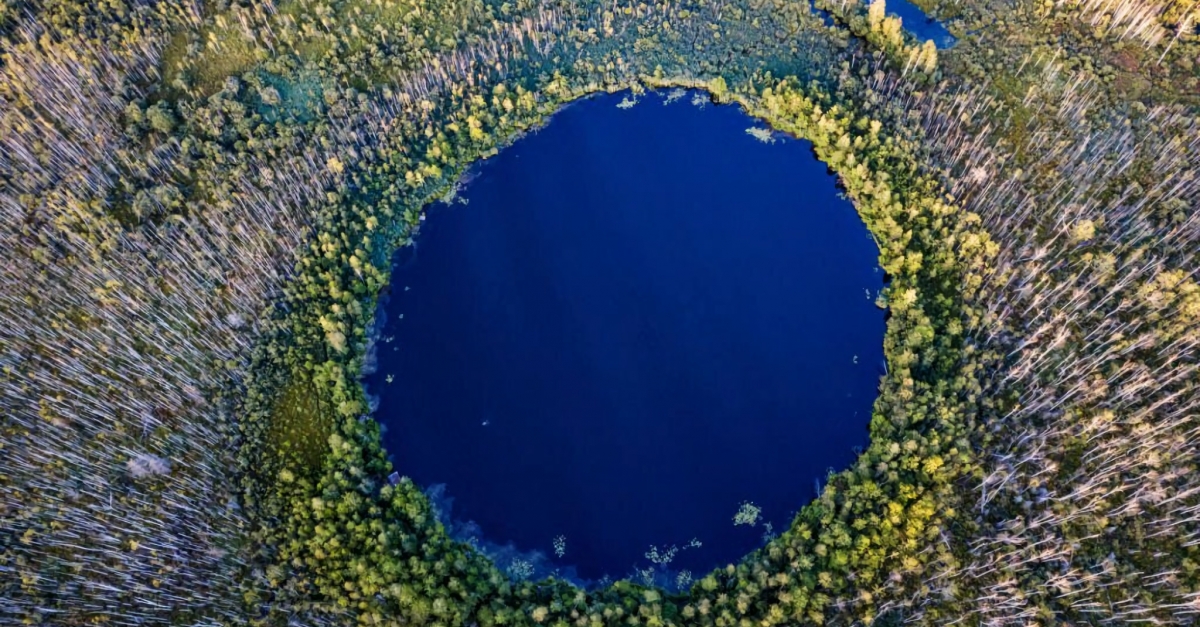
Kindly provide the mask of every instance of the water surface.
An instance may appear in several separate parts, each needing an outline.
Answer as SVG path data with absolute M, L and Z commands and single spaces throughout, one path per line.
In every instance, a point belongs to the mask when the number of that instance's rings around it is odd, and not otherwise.
M 888 15 L 901 18 L 903 28 L 920 41 L 933 40 L 937 48 L 942 49 L 950 48 L 956 43 L 956 39 L 949 31 L 942 22 L 926 14 L 920 7 L 908 0 L 886 0 L 885 10 Z M 814 0 L 809 0 L 811 9 L 823 20 L 826 26 L 833 27 L 836 23 L 831 14 L 824 10 L 816 7 Z
M 370 391 L 381 398 L 376 416 L 388 429 L 383 439 L 398 471 L 425 486 L 445 484 L 456 519 L 478 523 L 471 535 L 546 555 L 545 569 L 573 567 L 582 578 L 622 577 L 650 565 L 646 551 L 699 540 L 703 546 L 679 551 L 669 569 L 702 572 L 735 561 L 762 544 L 766 521 L 779 532 L 814 494 L 814 481 L 853 462 L 855 447 L 866 445 L 869 416 L 881 371 L 884 317 L 873 301 L 882 284 L 876 249 L 860 220 L 806 142 L 788 139 L 766 144 L 745 133 L 758 124 L 733 106 L 696 106 L 691 94 L 665 107 L 661 96 L 647 96 L 629 110 L 615 106 L 628 94 L 593 98 L 567 107 L 544 128 L 477 167 L 459 202 L 432 206 L 415 248 L 399 253 Z M 754 527 L 733 525 L 734 513 L 747 500 L 762 508 L 763 521 Z M 553 556 L 553 538 L 566 538 L 566 555 Z
M 956 39 L 941 22 L 927 15 L 920 7 L 908 0 L 887 0 L 886 7 L 887 13 L 901 18 L 903 27 L 920 40 L 933 40 L 937 48 L 942 49 L 950 48 L 956 43 Z

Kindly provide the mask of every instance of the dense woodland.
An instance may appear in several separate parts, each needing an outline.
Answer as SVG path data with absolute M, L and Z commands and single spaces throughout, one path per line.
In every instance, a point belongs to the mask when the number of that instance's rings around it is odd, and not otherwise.
M 831 625 L 1190 624 L 1200 621 L 1200 210 L 1200 5 L 1190 0 L 920 1 L 958 37 L 948 51 L 914 39 L 880 0 L 806 3 L 789 0 L 378 0 L 152 1 L 0 0 L 0 511 L 0 623 L 63 625 Z M 874 237 L 890 282 L 878 300 L 890 313 L 885 341 L 887 365 L 871 423 L 871 445 L 765 547 L 680 589 L 647 577 L 586 591 L 556 579 L 535 580 L 448 536 L 421 487 L 393 475 L 360 381 L 374 348 L 376 299 L 388 284 L 392 254 L 418 237 L 426 205 L 453 192 L 464 169 L 547 121 L 558 107 L 597 91 L 697 88 L 803 140 L 833 169 Z

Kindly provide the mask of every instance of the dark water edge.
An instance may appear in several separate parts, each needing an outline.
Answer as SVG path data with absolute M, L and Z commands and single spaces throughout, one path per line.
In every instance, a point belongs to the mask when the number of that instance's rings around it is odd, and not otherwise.
M 777 150 L 789 153 L 789 166 L 796 167 L 794 160 L 807 164 L 802 179 L 818 180 L 823 194 L 804 194 L 809 202 L 821 201 L 830 205 L 838 204 L 841 215 L 852 219 L 842 229 L 850 228 L 858 230 L 850 236 L 867 245 L 858 253 L 867 271 L 871 273 L 869 290 L 876 292 L 882 285 L 882 272 L 874 265 L 877 253 L 849 203 L 837 197 L 833 177 L 811 154 L 811 146 L 796 140 L 784 140 L 772 145 L 760 144 L 744 133 L 748 126 L 760 126 L 735 107 L 706 105 L 705 113 L 691 104 L 696 94 L 689 92 L 681 100 L 668 107 L 662 107 L 663 95 L 644 96 L 641 103 L 629 110 L 620 110 L 614 105 L 629 97 L 629 93 L 598 97 L 579 102 L 559 112 L 547 127 L 537 134 L 524 138 L 498 156 L 474 167 L 467 178 L 477 180 L 465 187 L 464 195 L 472 204 L 436 205 L 429 209 L 429 218 L 415 246 L 404 249 L 398 255 L 390 294 L 383 296 L 377 316 L 375 335 L 382 338 L 394 336 L 411 347 L 418 339 L 405 340 L 398 328 L 413 320 L 414 310 L 429 300 L 429 285 L 437 285 L 440 281 L 428 281 L 420 286 L 419 276 L 406 273 L 420 273 L 423 264 L 432 263 L 428 258 L 446 252 L 445 234 L 449 229 L 462 227 L 464 216 L 485 204 L 479 185 L 493 185 L 493 190 L 503 190 L 507 185 L 495 186 L 495 181 L 487 182 L 501 169 L 512 178 L 521 176 L 519 172 L 508 172 L 504 162 L 517 163 L 518 159 L 530 157 L 528 144 L 541 142 L 543 135 L 553 135 L 565 121 L 571 128 L 567 131 L 576 135 L 564 141 L 567 148 L 581 140 L 591 143 L 588 154 L 605 155 L 605 142 L 631 133 L 612 126 L 640 115 L 650 115 L 650 119 L 634 123 L 640 127 L 632 133 L 648 135 L 650 141 L 671 141 L 670 137 L 656 137 L 655 132 L 679 135 L 717 133 L 720 139 L 710 140 L 707 153 L 733 157 L 732 162 L 745 161 L 727 153 L 740 151 Z M 421 485 L 425 485 L 432 501 L 452 537 L 472 544 L 495 561 L 502 571 L 514 560 L 523 560 L 531 565 L 533 579 L 551 575 L 589 588 L 603 583 L 602 574 L 612 578 L 640 578 L 648 564 L 641 554 L 649 545 L 643 540 L 627 544 L 621 558 L 612 557 L 602 541 L 589 552 L 585 549 L 582 569 L 570 557 L 579 554 L 579 530 L 568 534 L 568 550 L 565 559 L 555 559 L 552 554 L 550 538 L 546 532 L 520 537 L 521 522 L 512 522 L 513 514 L 491 511 L 477 503 L 472 509 L 470 501 L 481 496 L 461 476 L 456 480 L 437 476 L 447 474 L 421 468 L 425 455 L 420 449 L 429 448 L 434 437 L 400 437 L 400 431 L 428 429 L 429 419 L 397 423 L 396 406 L 403 395 L 396 394 L 401 377 L 393 360 L 398 346 L 386 341 L 373 344 L 369 362 L 374 371 L 367 376 L 366 385 L 375 395 L 371 406 L 383 426 L 393 426 L 383 438 L 399 472 L 411 476 Z M 864 399 L 858 403 L 856 435 L 840 446 L 831 441 L 827 448 L 838 453 L 828 456 L 828 462 L 806 472 L 806 478 L 788 479 L 790 497 L 752 500 L 763 501 L 764 515 L 773 523 L 776 534 L 786 528 L 795 512 L 815 495 L 813 485 L 823 479 L 827 470 L 847 466 L 854 458 L 853 448 L 866 444 L 865 428 L 881 368 L 877 366 L 882 360 L 882 312 L 869 306 L 871 319 L 875 320 L 870 340 L 857 355 L 863 370 L 868 373 L 865 386 L 856 394 Z M 701 538 L 705 543 L 701 548 L 682 550 L 675 561 L 667 567 L 656 566 L 653 574 L 654 582 L 668 589 L 674 589 L 675 575 L 682 569 L 693 570 L 697 579 L 712 568 L 735 562 L 744 554 L 762 544 L 762 527 L 734 529 L 730 522 L 710 539 Z M 691 539 L 684 534 L 662 533 L 652 543 L 664 549 L 670 545 L 681 545 Z M 487 455 L 478 449 L 479 441 L 468 445 L 471 454 L 460 455 L 459 467 L 480 462 L 479 455 Z M 722 517 L 728 522 L 740 500 L 734 500 L 717 504 L 725 513 Z M 456 420 L 440 417 L 452 422 L 453 429 L 469 431 L 470 420 Z M 573 455 L 552 455 L 559 469 L 572 461 Z M 456 433 L 453 439 L 456 443 L 472 439 L 470 433 Z M 669 128 L 675 118 L 685 118 L 683 128 L 673 130 Z M 727 225 L 726 220 L 711 221 L 711 217 L 707 227 L 719 229 Z M 384 379 L 388 373 L 395 373 L 397 381 L 389 385 Z M 511 211 L 513 203 L 500 202 L 500 211 Z M 485 415 L 475 425 L 495 424 Z M 716 128 L 703 128 L 711 124 L 701 120 L 711 116 Z M 853 287 L 861 293 L 864 274 Z M 433 457 L 457 454 L 443 449 Z M 406 284 L 412 284 L 415 295 L 405 291 Z M 486 231 L 502 228 L 503 224 L 492 224 Z M 406 320 L 390 314 L 405 313 L 409 314 Z M 641 550 L 630 551 L 628 547 L 641 544 Z M 608 159 L 607 166 L 613 166 L 618 160 Z M 658 521 L 659 528 L 672 528 L 668 525 Z M 654 163 L 648 160 L 642 167 L 652 167 Z M 732 185 L 740 184 L 735 173 Z M 577 337 L 569 333 L 562 338 L 571 339 Z M 497 460 L 491 459 L 483 464 L 495 464 Z M 420 441 L 422 446 L 405 446 Z M 482 520 L 482 525 L 465 521 Z M 455 244 L 460 255 L 465 250 Z M 458 504 L 449 494 L 458 496 Z M 758 164 L 752 158 L 748 165 Z M 732 542 L 728 536 L 738 536 Z M 623 561 L 627 566 L 616 566 Z M 686 217 L 680 214 L 675 219 Z

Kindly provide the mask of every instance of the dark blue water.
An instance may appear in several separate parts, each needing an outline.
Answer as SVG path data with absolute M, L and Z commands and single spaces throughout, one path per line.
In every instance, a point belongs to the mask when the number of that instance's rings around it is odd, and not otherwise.
M 479 166 L 463 193 L 469 204 L 433 205 L 416 244 L 398 255 L 378 357 L 368 388 L 381 397 L 377 417 L 388 428 L 384 441 L 399 472 L 426 486 L 446 483 L 456 519 L 476 521 L 487 540 L 545 554 L 554 567 L 575 566 L 582 578 L 621 577 L 649 564 L 645 552 L 698 539 L 703 546 L 680 551 L 669 568 L 701 572 L 736 561 L 761 544 L 764 527 L 733 526 L 733 517 L 742 501 L 753 501 L 779 532 L 814 494 L 814 481 L 853 462 L 854 448 L 867 443 L 867 425 L 881 370 L 884 315 L 873 303 L 883 279 L 868 232 L 806 142 L 788 139 L 765 145 L 744 131 L 759 125 L 733 106 L 695 106 L 691 94 L 667 107 L 656 95 L 625 111 L 615 106 L 626 94 L 593 98 L 564 109 L 544 128 Z M 565 535 L 566 555 L 555 559 L 551 542 Z

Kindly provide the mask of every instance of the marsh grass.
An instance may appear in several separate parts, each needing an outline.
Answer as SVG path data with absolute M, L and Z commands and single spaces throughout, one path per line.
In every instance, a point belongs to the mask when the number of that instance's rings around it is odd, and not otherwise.
M 281 467 L 297 471 L 307 476 L 315 475 L 321 469 L 328 447 L 328 439 L 334 428 L 331 411 L 324 411 L 316 388 L 311 381 L 304 379 L 295 379 L 282 391 L 272 414 L 267 439 L 268 456 L 282 463 Z

